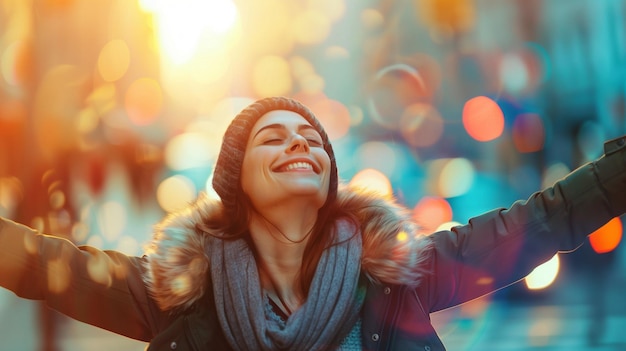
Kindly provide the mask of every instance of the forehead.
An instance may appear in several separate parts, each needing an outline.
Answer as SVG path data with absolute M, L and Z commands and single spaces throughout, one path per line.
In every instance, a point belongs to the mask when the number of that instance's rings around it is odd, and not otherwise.
M 275 110 L 267 113 L 262 116 L 255 124 L 252 129 L 252 136 L 259 130 L 266 126 L 274 124 L 289 126 L 294 125 L 294 126 L 303 125 L 311 125 L 304 117 L 297 113 L 292 111 L 282 110 Z

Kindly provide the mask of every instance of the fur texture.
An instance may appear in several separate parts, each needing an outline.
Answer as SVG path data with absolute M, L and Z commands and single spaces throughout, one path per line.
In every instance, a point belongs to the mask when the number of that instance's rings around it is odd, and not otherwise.
M 203 295 L 207 287 L 208 265 L 207 248 L 213 238 L 197 228 L 198 224 L 202 223 L 208 218 L 219 218 L 225 214 L 220 201 L 201 195 L 195 203 L 181 211 L 171 214 L 156 225 L 153 239 L 147 248 L 147 274 L 145 278 L 150 291 L 162 310 L 189 307 Z M 363 243 L 362 272 L 374 283 L 384 283 L 416 286 L 425 272 L 423 263 L 428 259 L 429 248 L 432 244 L 428 237 L 419 233 L 407 210 L 393 201 L 377 195 L 343 187 L 338 192 L 337 200 L 341 206 L 353 214 L 360 224 Z

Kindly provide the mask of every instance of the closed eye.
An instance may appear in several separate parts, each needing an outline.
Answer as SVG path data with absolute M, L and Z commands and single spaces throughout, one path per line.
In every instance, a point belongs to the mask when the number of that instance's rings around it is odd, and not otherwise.
M 282 139 L 278 139 L 276 138 L 274 139 L 268 139 L 263 141 L 263 144 L 269 145 L 273 145 L 282 143 Z

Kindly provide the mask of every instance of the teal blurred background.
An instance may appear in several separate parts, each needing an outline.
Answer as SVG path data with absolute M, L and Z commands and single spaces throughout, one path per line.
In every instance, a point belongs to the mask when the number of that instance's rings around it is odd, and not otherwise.
M 405 204 L 428 232 L 454 225 L 493 208 L 506 206 L 552 183 L 581 164 L 601 155 L 603 141 L 626 133 L 626 0 L 297 0 L 139 0 L 0 0 L 0 214 L 78 243 L 140 255 L 153 226 L 165 213 L 182 207 L 203 191 L 210 193 L 210 176 L 225 127 L 242 107 L 263 96 L 286 95 L 300 99 L 316 113 L 333 139 L 341 180 L 377 189 Z M 448 350 L 626 350 L 626 272 L 622 220 L 617 217 L 575 252 L 556 256 L 524 281 L 462 306 L 432 316 Z M 72 321 L 34 302 L 21 300 L 8 291 L 0 291 L 0 350 L 142 350 L 146 345 Z

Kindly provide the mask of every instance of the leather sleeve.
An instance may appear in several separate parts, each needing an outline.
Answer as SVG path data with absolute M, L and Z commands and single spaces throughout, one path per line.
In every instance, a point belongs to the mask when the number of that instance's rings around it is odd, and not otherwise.
M 508 208 L 496 209 L 471 219 L 468 224 L 432 234 L 434 247 L 429 266 L 431 274 L 418 290 L 421 299 L 428 302 L 430 313 L 463 303 L 511 284 L 523 278 L 537 266 L 551 258 L 557 252 L 574 250 L 586 241 L 587 236 L 613 218 L 622 215 L 626 210 L 626 137 L 610 140 L 605 145 L 605 154 L 600 158 L 582 166 L 548 188 L 534 194 L 524 201 L 518 201 Z
M 117 252 L 97 250 L 91 247 L 77 247 L 66 239 L 41 234 L 23 225 L 0 218 L 0 286 L 10 290 L 20 297 L 45 301 L 47 305 L 77 320 L 138 340 L 149 341 L 162 328 L 165 318 L 148 295 L 142 278 L 143 270 L 142 258 L 127 256 Z

